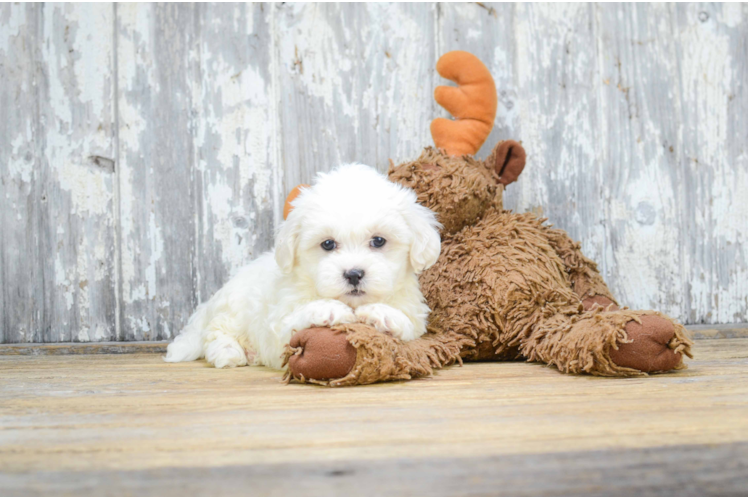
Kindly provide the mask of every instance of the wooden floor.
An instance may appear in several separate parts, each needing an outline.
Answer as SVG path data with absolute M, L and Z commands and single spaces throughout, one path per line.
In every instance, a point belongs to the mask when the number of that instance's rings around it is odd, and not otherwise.
M 38 356 L 0 356 L 0 488 L 4 495 L 219 494 L 257 495 L 386 494 L 422 495 L 663 494 L 748 494 L 748 338 L 697 340 L 689 370 L 647 378 L 613 379 L 564 375 L 538 364 L 512 363 L 469 364 L 441 371 L 430 379 L 339 389 L 281 384 L 280 373 L 261 368 L 215 370 L 202 363 L 164 364 L 157 353 Z

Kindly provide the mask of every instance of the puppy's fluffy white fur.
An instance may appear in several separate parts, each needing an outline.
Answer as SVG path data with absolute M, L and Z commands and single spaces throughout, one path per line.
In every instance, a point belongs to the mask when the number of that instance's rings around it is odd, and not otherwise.
M 295 332 L 311 326 L 330 326 L 344 323 L 364 322 L 405 341 L 417 338 L 425 333 L 429 309 L 420 290 L 417 275 L 436 261 L 440 252 L 439 225 L 433 212 L 418 204 L 413 191 L 393 183 L 370 167 L 358 164 L 341 166 L 328 174 L 318 174 L 312 187 L 303 190 L 293 203 L 294 208 L 279 230 L 274 251 L 268 252 L 243 268 L 207 302 L 198 307 L 183 330 L 169 346 L 164 360 L 170 362 L 192 361 L 203 357 L 217 368 L 260 364 L 280 370 L 284 348 Z M 353 270 L 364 271 L 360 280 L 346 278 L 345 273 Z

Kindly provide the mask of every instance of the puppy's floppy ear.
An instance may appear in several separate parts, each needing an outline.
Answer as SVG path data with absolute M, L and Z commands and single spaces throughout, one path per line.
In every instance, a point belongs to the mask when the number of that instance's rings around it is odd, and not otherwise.
M 442 226 L 437 220 L 434 212 L 414 201 L 410 206 L 405 214 L 406 221 L 413 235 L 413 239 L 410 249 L 410 258 L 411 264 L 416 272 L 419 273 L 433 265 L 437 260 L 439 256 L 441 248 L 441 243 L 439 230 Z
M 299 219 L 299 215 L 291 211 L 287 220 L 282 223 L 276 239 L 275 256 L 276 262 L 284 274 L 290 272 L 293 268 L 298 241 L 299 234 L 301 226 Z

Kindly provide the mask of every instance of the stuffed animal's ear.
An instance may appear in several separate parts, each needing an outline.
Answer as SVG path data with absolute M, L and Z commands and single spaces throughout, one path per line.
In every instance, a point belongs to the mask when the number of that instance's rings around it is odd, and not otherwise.
M 413 235 L 413 239 L 410 249 L 410 261 L 416 273 L 419 273 L 433 265 L 438 259 L 441 249 L 441 241 L 439 231 L 441 225 L 437 220 L 433 211 L 417 203 L 413 203 L 405 215 L 406 221 Z
M 499 178 L 499 182 L 505 186 L 517 180 L 524 168 L 526 161 L 526 152 L 519 142 L 512 140 L 503 141 L 496 145 L 492 153 L 486 160 L 486 165 L 490 168 L 494 169 Z

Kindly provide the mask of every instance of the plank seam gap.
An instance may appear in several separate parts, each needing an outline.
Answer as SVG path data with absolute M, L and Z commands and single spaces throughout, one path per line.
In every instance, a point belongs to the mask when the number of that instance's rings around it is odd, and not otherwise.
M 113 68 L 114 90 L 114 139 L 115 145 L 114 192 L 115 244 L 115 268 L 114 272 L 115 284 L 115 336 L 116 340 L 122 340 L 121 324 L 122 272 L 122 255 L 121 248 L 122 240 L 120 175 L 121 170 L 120 155 L 120 125 L 119 108 L 118 33 L 118 13 L 117 4 L 113 3 Z
M 693 192 L 691 188 L 693 184 L 687 164 L 686 143 L 685 145 L 681 131 L 672 138 L 675 143 L 676 150 L 680 156 L 676 161 L 675 165 L 679 166 L 673 174 L 676 181 L 673 186 L 673 204 L 678 207 L 674 215 L 677 233 L 676 237 L 680 240 L 680 233 L 685 226 L 691 226 L 692 222 L 689 216 L 684 217 L 690 205 L 688 197 L 683 194 Z M 668 54 L 675 64 L 677 81 L 675 87 L 678 90 L 673 92 L 674 107 L 678 115 L 677 119 L 679 123 L 684 123 L 683 106 L 682 69 L 677 46 L 669 47 Z M 680 309 L 680 315 L 685 323 L 704 323 L 703 319 L 694 317 L 692 306 L 691 287 L 691 280 L 685 279 L 681 282 L 680 296 L 681 302 L 673 305 Z M 678 40 L 677 16 L 672 5 L 667 5 L 669 31 L 673 40 Z M 687 244 L 680 244 L 677 253 L 681 276 L 688 276 L 687 267 L 685 263 L 688 259 L 686 252 Z M 689 234 L 697 234 L 697 231 L 689 231 Z M 709 296 L 713 296 L 711 288 Z M 684 176 L 679 179 L 677 175 Z M 679 218 L 682 223 L 677 223 Z
M 202 102 L 195 99 L 196 93 L 202 97 L 203 83 L 203 65 L 202 53 L 203 47 L 202 38 L 203 34 L 201 29 L 204 12 L 201 4 L 193 4 L 193 31 L 194 39 L 190 42 L 194 44 L 196 63 L 196 69 L 190 66 L 191 62 L 188 55 L 187 67 L 195 77 L 192 84 L 198 86 L 197 93 L 194 88 L 190 88 L 190 128 L 192 151 L 192 165 L 190 169 L 192 180 L 191 184 L 194 200 L 194 238 L 193 253 L 190 262 L 192 267 L 191 272 L 193 285 L 192 296 L 192 305 L 193 311 L 202 301 L 202 278 L 200 264 L 202 223 L 201 218 L 203 214 L 205 202 L 204 197 L 205 190 L 203 173 L 200 168 L 200 146 L 195 138 L 198 136 L 200 124 L 195 122 L 203 120 Z
M 604 73 L 604 50 L 602 46 L 602 40 L 599 34 L 601 30 L 599 16 L 599 11 L 597 4 L 593 4 L 591 8 L 593 25 L 593 35 L 596 41 L 595 53 L 597 74 L 593 74 L 593 86 L 597 100 L 596 111 L 598 123 L 594 130 L 596 151 L 595 150 L 597 182 L 599 183 L 596 187 L 602 203 L 602 209 L 605 219 L 599 221 L 602 235 L 602 247 L 600 251 L 600 262 L 602 270 L 602 275 L 606 283 L 610 281 L 608 252 L 609 236 L 604 220 L 609 220 L 611 210 L 609 204 L 610 198 L 605 195 L 605 180 L 604 162 L 601 135 L 606 132 L 601 130 L 601 125 L 605 119 L 605 112 L 603 108 L 607 104 L 603 94 L 602 78 Z
M 274 219 L 272 240 L 274 245 L 274 238 L 278 228 L 282 221 L 281 205 L 285 199 L 283 187 L 285 167 L 283 155 L 283 134 L 279 132 L 282 122 L 280 100 L 282 96 L 280 85 L 280 69 L 279 40 L 277 35 L 276 12 L 276 5 L 270 4 L 269 24 L 270 36 L 270 55 L 271 95 L 270 104 L 271 126 L 272 130 L 271 137 L 274 137 L 274 145 L 272 149 L 273 179 L 274 184 L 273 193 L 273 213 Z

